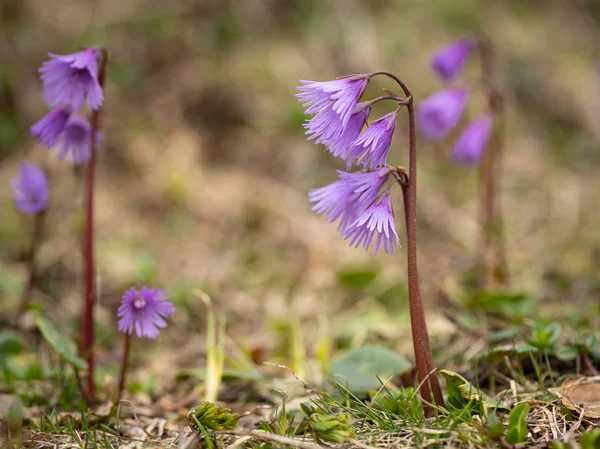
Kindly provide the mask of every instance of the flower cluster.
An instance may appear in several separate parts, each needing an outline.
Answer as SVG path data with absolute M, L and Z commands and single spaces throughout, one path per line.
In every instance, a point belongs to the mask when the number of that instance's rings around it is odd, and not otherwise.
M 350 240 L 350 245 L 361 246 L 368 250 L 375 240 L 375 255 L 382 245 L 385 251 L 393 253 L 400 245 L 394 222 L 394 215 L 389 190 L 393 182 L 383 189 L 394 169 L 387 167 L 387 158 L 397 121 L 397 116 L 403 99 L 392 95 L 358 103 L 374 73 L 354 75 L 330 81 L 320 82 L 302 80 L 297 98 L 306 108 L 306 114 L 317 114 L 304 125 L 308 139 L 324 145 L 330 153 L 346 161 L 346 171 L 338 171 L 338 180 L 327 186 L 310 191 L 308 196 L 315 212 L 326 215 L 328 221 L 333 222 L 339 219 L 339 230 L 343 238 Z M 398 109 L 379 118 L 368 125 L 367 121 L 373 103 L 390 98 L 398 102 Z M 358 172 L 350 172 L 353 165 L 363 167 Z
M 167 323 L 164 319 L 174 313 L 175 308 L 166 296 L 166 292 L 150 288 L 143 287 L 139 290 L 132 288 L 126 291 L 122 298 L 121 304 L 118 310 L 117 315 L 120 319 L 118 323 L 118 330 L 124 333 L 132 334 L 134 329 L 138 337 L 146 337 L 154 340 L 160 333 L 159 328 L 166 327 Z
M 31 135 L 50 149 L 58 148 L 58 159 L 68 158 L 76 165 L 82 165 L 89 161 L 91 154 L 91 136 L 92 130 L 88 121 L 79 115 L 79 111 L 85 100 L 89 109 L 93 111 L 97 110 L 101 107 L 103 100 L 103 91 L 98 78 L 98 63 L 101 56 L 100 50 L 96 48 L 90 48 L 65 56 L 50 54 L 51 59 L 43 63 L 40 70 L 43 87 L 43 97 L 47 104 L 52 108 L 50 112 L 30 128 Z M 97 134 L 96 139 L 101 138 Z
M 426 137 L 432 140 L 444 140 L 458 124 L 466 108 L 471 92 L 466 88 L 447 87 L 439 92 L 434 94 L 422 102 L 419 112 L 418 119 L 419 128 Z M 490 136 L 492 128 L 492 120 L 490 115 L 484 115 L 471 123 L 466 127 L 454 146 L 452 157 L 455 161 L 465 165 L 475 165 L 480 161 Z M 461 73 L 479 43 L 473 39 L 462 39 L 443 48 L 433 57 L 432 68 L 443 82 L 451 84 Z

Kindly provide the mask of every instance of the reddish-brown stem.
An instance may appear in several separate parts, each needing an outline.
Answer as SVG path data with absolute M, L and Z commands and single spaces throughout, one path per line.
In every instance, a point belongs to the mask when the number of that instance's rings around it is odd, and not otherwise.
M 128 366 L 128 361 L 130 352 L 131 340 L 131 334 L 125 333 L 124 347 L 119 380 L 118 387 L 117 398 L 116 403 L 120 402 L 121 396 L 125 386 Z
M 28 278 L 22 293 L 20 303 L 14 319 L 14 328 L 19 329 L 21 325 L 21 320 L 27 309 L 35 285 L 37 273 L 37 252 L 42 240 L 44 225 L 45 212 L 43 211 L 33 216 L 33 229 L 31 245 L 28 257 Z
M 422 388 L 422 393 L 426 401 L 430 400 L 432 394 L 436 404 L 440 406 L 444 405 L 443 397 L 435 369 L 426 323 L 423 304 L 421 299 L 417 257 L 417 218 L 416 214 L 417 188 L 417 159 L 416 130 L 414 104 L 409 90 L 403 83 L 399 83 L 411 99 L 407 107 L 409 119 L 409 165 L 408 184 L 402 188 L 405 207 L 406 228 L 407 238 L 407 257 L 409 301 L 413 342 L 419 380 L 427 379 Z M 435 411 L 424 402 L 424 409 L 428 415 L 432 415 Z
M 482 39 L 479 44 L 482 61 L 482 76 L 488 99 L 488 109 L 494 124 L 493 132 L 482 162 L 480 170 L 480 214 L 481 232 L 478 256 L 478 283 L 480 288 L 484 288 L 497 281 L 502 284 L 509 284 L 509 273 L 505 247 L 504 230 L 499 190 L 499 183 L 502 178 L 503 160 L 504 108 L 503 97 L 496 78 L 496 60 L 493 46 L 489 40 Z
M 80 349 L 81 354 L 88 362 L 88 374 L 87 381 L 88 395 L 92 401 L 92 408 L 96 395 L 96 391 L 94 379 L 94 323 L 93 314 L 96 294 L 95 277 L 94 232 L 94 194 L 97 136 L 100 126 L 100 116 L 101 108 L 92 112 L 91 122 L 90 149 L 91 154 L 87 169 L 85 200 L 85 224 L 83 248 L 84 276 L 84 308 L 82 322 L 82 337 Z M 98 81 L 103 89 L 108 59 L 107 52 L 102 50 L 102 59 L 98 76 Z

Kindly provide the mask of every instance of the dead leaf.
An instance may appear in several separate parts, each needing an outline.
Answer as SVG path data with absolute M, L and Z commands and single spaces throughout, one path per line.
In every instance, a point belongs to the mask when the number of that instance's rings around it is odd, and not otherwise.
M 597 419 L 600 418 L 600 377 L 588 378 L 581 376 L 566 378 L 561 387 L 562 401 L 565 406 L 578 414 L 582 413 L 585 418 Z

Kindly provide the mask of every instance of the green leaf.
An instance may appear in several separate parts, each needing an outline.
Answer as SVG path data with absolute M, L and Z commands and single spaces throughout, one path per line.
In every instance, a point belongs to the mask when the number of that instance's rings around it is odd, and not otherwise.
M 60 333 L 49 320 L 43 317 L 38 317 L 36 320 L 36 324 L 45 340 L 51 345 L 64 360 L 75 368 L 81 370 L 87 370 L 87 362 L 76 355 L 76 346 L 74 342 Z
M 3 359 L 9 356 L 19 354 L 23 349 L 23 344 L 21 340 L 17 334 L 12 331 L 6 330 L 1 332 L 0 333 L 0 359 Z
M 331 373 L 334 377 L 336 381 L 343 385 L 347 384 L 347 388 L 354 393 L 366 393 L 370 390 L 377 390 L 381 385 L 377 377 L 378 376 L 385 382 L 389 377 L 407 372 L 412 368 L 412 364 L 405 358 L 386 348 L 378 346 L 366 346 L 361 348 L 351 349 L 333 358 L 331 365 Z
M 579 442 L 581 449 L 600 449 L 600 429 L 596 429 L 581 435 Z
M 488 416 L 487 420 L 487 424 L 488 430 L 490 437 L 494 440 L 499 440 L 502 436 L 504 432 L 504 428 L 502 422 L 499 418 L 497 414 L 492 411 Z
M 530 409 L 530 405 L 526 403 L 521 403 L 512 410 L 509 416 L 508 430 L 506 440 L 510 444 L 516 444 L 524 442 L 527 435 L 528 428 L 527 427 L 527 417 Z
M 448 396 L 447 402 L 451 405 L 459 409 L 463 408 L 471 401 L 480 402 L 484 409 L 497 408 L 503 408 L 499 401 L 495 400 L 478 389 L 459 374 L 451 371 L 442 369 L 438 372 L 446 379 L 446 389 Z

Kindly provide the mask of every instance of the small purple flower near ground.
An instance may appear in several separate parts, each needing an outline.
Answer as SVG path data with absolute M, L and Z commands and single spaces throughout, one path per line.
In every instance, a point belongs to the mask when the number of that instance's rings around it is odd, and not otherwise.
M 41 168 L 35 165 L 27 163 L 23 163 L 20 168 L 18 177 L 12 180 L 12 195 L 15 201 L 17 207 L 23 214 L 33 215 L 42 212 L 47 206 L 49 194 L 47 179 Z
M 439 75 L 441 79 L 447 82 L 451 81 L 460 74 L 468 61 L 476 45 L 475 39 L 462 39 L 448 45 L 435 54 L 432 60 L 432 66 L 435 72 Z
M 64 131 L 70 115 L 70 110 L 67 108 L 55 108 L 30 128 L 30 134 L 40 142 L 50 148 L 55 145 L 59 137 Z
M 435 140 L 441 140 L 447 137 L 450 132 L 456 127 L 465 109 L 469 96 L 469 91 L 465 89 L 445 89 L 429 97 L 422 102 L 418 116 L 418 120 L 419 128 L 426 137 Z
M 101 52 L 95 48 L 89 48 L 82 51 L 68 55 L 57 55 L 50 53 L 51 59 L 43 63 L 40 69 L 44 90 L 44 99 L 51 106 L 62 106 L 71 105 L 74 111 L 78 110 L 87 96 L 88 107 L 92 110 L 99 109 L 103 101 L 103 93 L 98 78 L 98 60 Z
M 463 131 L 456 144 L 452 154 L 452 158 L 459 163 L 466 165 L 474 165 L 479 162 L 489 139 L 492 127 L 492 118 L 488 115 L 473 122 Z
M 122 298 L 121 304 L 116 315 L 120 318 L 118 325 L 118 330 L 124 333 L 132 334 L 134 329 L 137 336 L 155 339 L 160 333 L 159 328 L 164 328 L 167 324 L 164 318 L 174 314 L 175 308 L 166 296 L 166 292 L 155 289 L 151 289 L 143 287 L 139 290 L 132 288 L 126 291 Z
M 376 236 L 375 254 L 377 254 L 382 244 L 385 252 L 395 253 L 395 249 L 400 247 L 400 241 L 395 229 L 393 209 L 389 192 L 386 191 L 373 202 L 341 235 L 346 239 L 350 239 L 350 246 L 354 245 L 356 249 L 361 243 L 364 249 L 368 250 Z
M 327 215 L 328 222 L 333 222 L 340 218 L 339 229 L 342 233 L 375 199 L 379 191 L 388 178 L 389 172 L 386 168 L 378 171 L 363 173 L 350 173 L 337 170 L 339 180 L 322 188 L 311 190 L 309 194 L 309 201 L 316 204 L 312 207 L 317 213 Z
M 372 123 L 370 127 L 365 130 L 352 145 L 350 149 L 347 161 L 347 168 L 349 169 L 354 161 L 358 164 L 374 169 L 386 166 L 387 156 L 391 143 L 397 119 L 397 112 L 393 112 L 378 119 Z
M 349 77 L 330 81 L 320 82 L 301 80 L 302 85 L 297 88 L 301 93 L 296 95 L 299 101 L 307 108 L 305 114 L 313 114 L 318 113 L 324 109 L 329 103 L 333 102 L 331 107 L 333 111 L 339 115 L 341 119 L 344 128 L 350 119 L 350 117 L 355 110 L 360 97 L 366 88 L 369 79 L 363 75 L 355 75 Z
M 363 128 L 370 110 L 367 102 L 358 105 L 345 126 L 342 125 L 342 121 L 339 115 L 334 111 L 331 103 L 322 110 L 306 124 L 304 125 L 307 130 L 308 140 L 313 140 L 316 136 L 315 144 L 323 143 L 334 156 L 346 159 L 350 146 L 358 137 Z

